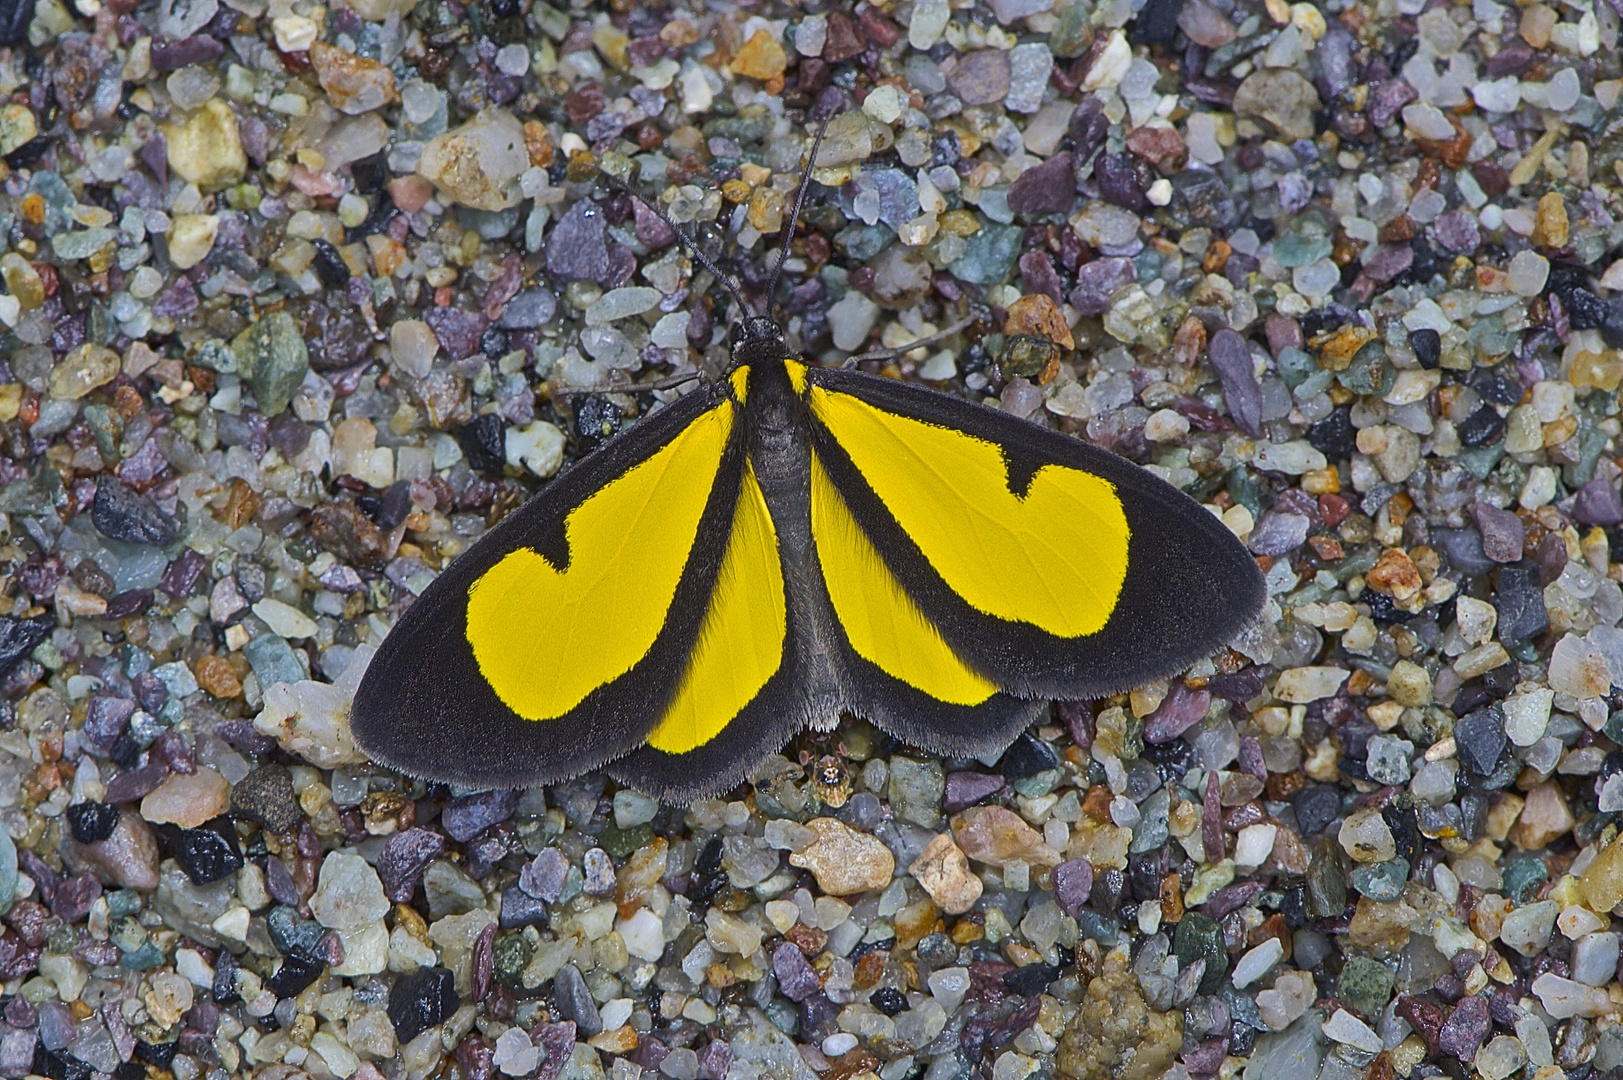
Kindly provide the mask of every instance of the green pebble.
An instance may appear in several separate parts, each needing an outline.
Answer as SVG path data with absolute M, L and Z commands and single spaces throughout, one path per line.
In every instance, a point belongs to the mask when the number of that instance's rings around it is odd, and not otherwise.
M 498 937 L 494 943 L 493 952 L 494 971 L 497 979 L 504 984 L 512 984 L 517 982 L 531 958 L 532 950 L 530 943 L 522 933 L 511 933 Z
M 1221 926 L 1213 919 L 1197 912 L 1187 912 L 1174 935 L 1173 950 L 1180 962 L 1180 966 L 1186 968 L 1200 958 L 1207 962 L 1200 984 L 1200 993 L 1215 994 L 1223 985 L 1230 963 Z
M 622 830 L 611 821 L 599 836 L 599 841 L 604 850 L 616 859 L 623 860 L 648 843 L 654 838 L 653 828 L 646 823 Z
M 1341 915 L 1346 905 L 1347 883 L 1341 863 L 1341 852 L 1335 841 L 1325 837 L 1315 845 L 1306 881 L 1306 900 L 1309 914 L 1316 918 L 1329 918 Z
M 894 239 L 895 234 L 886 226 L 854 223 L 841 230 L 835 237 L 835 241 L 845 249 L 850 258 L 859 262 L 864 262 L 876 256 Z
M 1354 888 L 1361 894 L 1377 902 L 1393 902 L 1400 898 L 1410 872 L 1410 864 L 1400 857 L 1388 861 L 1360 866 L 1354 870 L 1352 877 Z
M 903 756 L 891 758 L 888 792 L 893 812 L 899 819 L 924 828 L 935 828 L 939 825 L 945 778 L 944 769 L 939 761 L 919 761 Z
M 1519 906 L 1532 902 L 1537 889 L 1549 879 L 1549 870 L 1543 860 L 1536 857 L 1529 856 L 1521 859 L 1507 867 L 1502 873 L 1504 892 Z
M 19 876 L 17 854 L 14 843 L 4 827 L 0 827 L 0 912 L 8 909 L 14 896 Z
M 1385 964 L 1365 956 L 1355 954 L 1347 957 L 1339 982 L 1339 998 L 1344 1004 L 1367 1017 L 1377 1015 L 1390 999 L 1394 987 L 1395 975 Z
M 1116 945 L 1120 937 L 1120 927 L 1114 918 L 1094 911 L 1085 907 L 1077 916 L 1078 929 L 1081 937 L 1095 940 L 1103 947 L 1108 949 Z
M 296 658 L 292 649 L 284 639 L 272 633 L 265 633 L 251 640 L 244 648 L 244 653 L 261 686 L 262 691 L 279 682 L 294 683 L 304 680 L 307 676 L 303 667 Z
M 951 272 L 962 281 L 980 285 L 998 284 L 1006 280 L 1022 250 L 1023 244 L 1023 228 L 1012 225 L 1005 226 L 987 225 L 967 238 L 964 254 L 951 263 Z
M 244 378 L 253 390 L 260 412 L 267 416 L 275 416 L 285 411 L 309 370 L 308 351 L 299 327 L 287 311 L 278 311 L 261 319 L 244 330 L 232 342 L 232 351 L 239 357 Z

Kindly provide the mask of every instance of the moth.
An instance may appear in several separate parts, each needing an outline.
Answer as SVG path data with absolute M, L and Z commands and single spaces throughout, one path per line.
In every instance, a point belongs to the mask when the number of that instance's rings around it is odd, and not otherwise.
M 821 367 L 794 356 L 772 318 L 750 313 L 733 327 L 730 371 L 644 417 L 559 476 L 449 565 L 400 618 L 369 666 L 352 706 L 352 734 L 373 759 L 411 775 L 484 788 L 552 784 L 604 766 L 619 781 L 674 804 L 725 792 L 805 727 L 829 731 L 847 712 L 926 752 L 958 756 L 994 753 L 1042 714 L 1051 700 L 1095 698 L 1174 673 L 1226 644 L 1257 615 L 1266 597 L 1261 572 L 1241 543 L 1213 514 L 1160 478 L 1120 457 L 1043 426 L 933 390 L 853 369 Z

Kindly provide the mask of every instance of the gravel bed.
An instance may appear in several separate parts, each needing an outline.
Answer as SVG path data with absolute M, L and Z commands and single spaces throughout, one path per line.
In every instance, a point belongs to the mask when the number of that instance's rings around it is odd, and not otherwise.
M 1623 1078 L 1623 989 L 1613 912 L 1623 901 L 1623 612 L 1618 395 L 1623 366 L 1623 129 L 1618 0 L 956 0 L 637 4 L 619 0 L 0 0 L 0 1077 L 63 1080 L 640 1080 L 1343 1080 Z M 376 647 L 411 598 L 501 517 L 611 435 L 726 367 L 730 297 L 631 191 L 666 211 L 749 290 L 763 287 L 814 132 L 829 125 L 774 311 L 806 358 L 917 381 L 1083 438 L 1144 464 L 1206 504 L 1254 553 L 1270 584 L 1265 616 L 1228 649 L 1173 679 L 1106 700 L 1060 703 L 1000 758 L 932 759 L 849 718 L 835 736 L 801 736 L 727 797 L 671 808 L 596 776 L 528 792 L 447 790 L 372 767 L 348 736 L 346 707 Z

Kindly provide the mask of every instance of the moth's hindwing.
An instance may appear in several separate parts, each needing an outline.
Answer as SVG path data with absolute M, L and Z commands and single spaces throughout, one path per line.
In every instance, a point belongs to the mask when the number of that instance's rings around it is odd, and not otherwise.
M 1261 574 L 1243 546 L 1209 511 L 1146 470 L 1088 444 L 1002 413 L 912 386 L 852 371 L 812 368 L 805 377 L 814 451 L 827 482 L 906 597 L 964 667 L 995 688 L 1022 698 L 1080 698 L 1116 692 L 1177 671 L 1228 643 L 1260 610 L 1265 597 Z M 861 630 L 845 625 L 856 652 L 926 695 L 950 702 L 955 698 L 907 678 L 899 669 L 924 655 L 897 642 L 877 656 L 860 648 Z M 819 552 L 841 547 L 840 530 L 813 516 Z
M 580 462 L 504 521 L 430 585 L 386 638 L 356 694 L 351 721 L 356 741 L 370 756 L 401 771 L 434 779 L 484 786 L 524 786 L 566 779 L 620 757 L 645 740 L 677 691 L 698 638 L 728 545 L 746 465 L 738 408 L 723 387 L 694 392 L 643 420 Z
M 683 801 L 737 783 L 749 768 L 788 740 L 801 726 L 804 710 L 795 695 L 800 684 L 790 646 L 792 615 L 777 528 L 752 466 L 747 466 L 722 565 L 693 652 L 676 694 L 660 716 L 645 745 L 610 768 L 618 780 L 668 800 Z
M 813 457 L 810 495 L 812 526 L 823 585 L 843 637 L 843 665 L 848 677 L 851 708 L 885 731 L 923 749 L 942 754 L 979 754 L 1000 748 L 1033 721 L 1043 704 L 1002 693 L 996 683 L 970 666 L 950 645 L 902 586 L 855 519 L 818 457 Z

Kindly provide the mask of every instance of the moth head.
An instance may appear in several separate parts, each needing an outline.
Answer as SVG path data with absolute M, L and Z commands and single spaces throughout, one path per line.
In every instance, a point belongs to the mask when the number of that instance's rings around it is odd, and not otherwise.
M 741 365 L 780 361 L 789 357 L 788 348 L 781 329 L 773 319 L 765 316 L 751 315 L 734 324 L 731 330 L 731 355 L 735 365 Z

